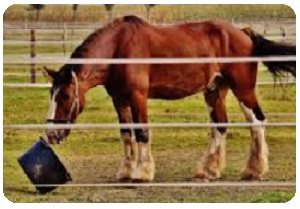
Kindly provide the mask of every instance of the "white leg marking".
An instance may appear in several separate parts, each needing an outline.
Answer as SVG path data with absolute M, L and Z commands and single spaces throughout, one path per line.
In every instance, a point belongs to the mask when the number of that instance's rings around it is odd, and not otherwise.
M 226 140 L 226 134 L 222 134 L 217 130 L 219 129 L 213 128 L 211 130 L 212 135 L 210 141 L 210 153 L 213 154 L 216 152 L 217 148 L 221 145 L 222 141 Z M 207 106 L 209 114 L 210 115 L 212 113 L 213 109 L 213 108 L 208 105 Z M 210 116 L 210 121 L 212 123 L 214 122 Z
M 212 128 L 211 131 L 211 135 L 209 148 L 207 152 L 202 158 L 200 162 L 198 164 L 196 169 L 196 173 L 195 177 L 203 179 L 214 179 L 219 178 L 221 174 L 221 170 L 225 167 L 226 155 L 226 133 L 220 133 L 217 128 Z M 210 114 L 212 113 L 213 109 L 208 104 L 208 110 Z M 212 118 L 211 121 L 212 123 Z
M 137 168 L 132 172 L 131 177 L 133 179 L 144 181 L 150 181 L 154 179 L 155 167 L 154 161 L 151 152 L 151 148 L 150 141 L 148 144 L 140 143 L 138 143 L 139 152 L 139 156 L 138 161 Z
M 131 137 L 129 133 L 122 133 L 121 136 L 122 142 L 123 140 L 124 148 L 125 156 L 128 157 L 130 157 L 131 151 L 131 147 L 130 145 L 131 141 Z
M 138 144 L 139 150 L 139 161 L 143 162 L 148 160 L 150 155 L 150 151 L 151 153 L 150 149 L 147 144 L 141 143 Z
M 122 142 L 124 146 L 125 157 L 122 161 L 119 170 L 117 174 L 117 178 L 120 179 L 129 179 L 132 172 L 136 167 L 137 165 L 137 148 L 135 140 L 134 142 L 134 137 L 133 137 L 128 133 L 122 133 L 121 136 L 123 142 Z
M 268 171 L 268 146 L 265 139 L 265 128 L 263 127 L 252 127 L 251 130 L 252 137 L 250 158 L 249 156 L 248 162 L 244 170 L 244 174 L 246 178 L 247 177 L 262 178 L 263 174 Z M 265 122 L 266 121 L 261 121 L 257 119 L 253 111 L 245 106 L 242 102 L 240 105 L 245 115 L 246 119 L 250 122 L 257 124 L 262 124 L 262 126 Z
M 248 121 L 254 123 L 262 123 L 263 121 L 258 120 L 255 115 L 252 109 L 248 108 L 242 103 L 240 103 L 240 106 L 244 113 L 247 120 Z
M 154 179 L 155 169 L 155 165 L 153 157 L 151 153 L 151 132 L 149 132 L 149 141 L 147 144 L 143 143 L 138 143 L 138 151 L 139 149 L 138 161 L 136 169 L 135 168 L 131 174 L 131 178 L 134 179 L 144 181 L 150 181 Z
M 129 179 L 134 165 L 135 166 L 137 165 L 132 163 L 131 154 L 131 137 L 129 133 L 123 133 L 121 134 L 122 144 L 123 142 L 125 156 L 124 159 L 122 159 L 119 170 L 117 174 L 117 178 L 120 179 Z
M 222 142 L 223 141 L 225 140 L 225 136 L 224 135 L 226 134 L 221 134 L 217 129 L 213 129 L 215 130 L 211 130 L 213 131 L 213 135 L 210 140 L 210 153 L 213 154 L 217 151 L 218 147 L 220 147 Z
M 215 179 L 220 178 L 222 169 L 224 169 L 226 162 L 226 133 L 222 134 L 216 129 L 214 129 L 213 131 L 212 129 L 212 134 L 208 151 L 205 153 L 201 160 L 198 164 L 196 169 L 196 173 L 195 177 L 203 179 Z

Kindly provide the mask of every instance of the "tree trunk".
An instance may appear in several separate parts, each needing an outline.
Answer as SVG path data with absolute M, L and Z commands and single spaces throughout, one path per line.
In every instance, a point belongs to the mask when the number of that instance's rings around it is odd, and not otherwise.
M 77 11 L 75 10 L 73 10 L 72 19 L 73 24 L 74 23 L 76 19 L 76 17 Z
M 39 22 L 40 20 L 40 10 L 37 10 L 36 15 L 36 21 Z
M 151 10 L 150 6 L 147 6 L 147 19 L 149 23 L 150 21 L 150 10 Z
M 108 12 L 108 22 L 111 23 L 113 18 L 113 11 L 111 10 L 109 11 Z

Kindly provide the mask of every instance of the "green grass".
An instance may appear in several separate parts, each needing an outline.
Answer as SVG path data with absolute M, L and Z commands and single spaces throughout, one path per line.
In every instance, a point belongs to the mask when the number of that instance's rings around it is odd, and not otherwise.
M 189 188 L 172 188 L 167 189 L 159 188 L 124 189 L 120 188 L 59 188 L 53 193 L 42 196 L 36 194 L 33 187 L 21 187 L 16 184 L 29 184 L 28 180 L 16 162 L 16 158 L 22 154 L 40 135 L 44 135 L 44 131 L 4 131 L 4 190 L 6 197 L 15 202 L 120 202 L 255 202 L 288 202 L 295 194 L 295 188 L 257 188 L 252 190 L 232 188 L 211 189 Z M 95 183 L 116 182 L 115 176 L 122 156 L 122 150 L 118 130 L 112 131 L 73 131 L 67 142 L 60 146 L 54 146 L 55 150 L 70 171 L 75 183 Z M 192 176 L 196 163 L 208 146 L 208 129 L 177 129 L 175 130 L 153 130 L 153 150 L 157 168 L 155 182 L 183 182 Z M 4 88 L 4 124 L 44 123 L 47 111 L 49 97 L 47 89 L 14 89 Z M 296 133 L 295 128 L 268 128 L 266 135 L 270 149 L 270 171 L 266 176 L 266 181 L 295 181 L 296 175 L 296 155 L 295 150 L 296 140 Z M 206 107 L 200 94 L 186 99 L 172 102 L 159 100 L 155 101 L 149 100 L 150 116 L 151 122 L 208 122 L 208 117 L 187 116 L 183 117 L 170 116 L 173 112 L 187 113 L 206 113 Z M 248 129 L 230 129 L 227 145 L 228 155 L 228 166 L 224 172 L 221 181 L 238 181 L 240 177 L 240 171 L 248 156 L 250 144 L 250 134 Z M 102 88 L 98 88 L 90 91 L 87 96 L 88 105 L 85 111 L 80 117 L 78 123 L 117 123 L 117 118 L 112 106 L 111 100 Z M 294 86 L 287 89 L 289 100 L 281 100 L 281 88 L 277 88 L 276 95 L 271 96 L 273 92 L 273 86 L 268 87 L 259 87 L 258 92 L 260 103 L 265 112 L 296 112 L 296 93 Z M 228 112 L 237 112 L 238 105 L 233 96 L 229 94 L 228 101 Z M 286 118 L 270 117 L 269 122 L 284 121 L 295 121 L 295 118 Z M 241 115 L 229 118 L 231 122 L 245 121 Z M 157 113 L 169 113 L 163 116 Z
M 101 188 L 91 187 L 59 188 L 48 195 L 39 195 L 32 186 L 21 187 L 20 184 L 30 184 L 16 160 L 23 153 L 41 136 L 45 135 L 44 131 L 12 131 L 4 130 L 3 134 L 4 154 L 3 164 L 4 176 L 4 192 L 6 197 L 14 202 L 287 202 L 295 195 L 295 188 L 224 188 Z M 115 130 L 107 131 L 96 131 L 73 131 L 71 135 L 63 145 L 53 147 L 72 175 L 74 183 L 99 183 L 116 182 L 116 173 L 122 157 L 123 149 L 119 139 L 119 131 Z M 207 148 L 209 141 L 209 129 L 175 129 L 173 130 L 153 130 L 153 152 L 156 164 L 156 175 L 155 182 L 179 182 L 190 181 L 197 163 Z M 193 20 L 198 18 L 217 17 L 251 17 L 255 11 L 257 17 L 293 17 L 289 7 L 280 5 L 260 6 L 253 5 L 249 7 L 239 5 L 233 6 L 224 5 L 180 6 L 171 6 L 159 5 L 152 11 L 152 18 L 156 21 L 181 21 L 187 19 Z M 49 95 L 49 89 L 18 89 L 4 88 L 3 97 L 3 124 L 37 124 L 44 123 L 48 109 Z M 285 128 L 267 128 L 266 135 L 270 151 L 270 170 L 266 177 L 266 181 L 296 181 L 296 128 Z M 199 94 L 182 100 L 175 101 L 149 100 L 149 113 L 151 122 L 209 122 L 208 117 L 194 114 L 207 112 L 207 108 L 203 100 L 203 96 Z M 250 148 L 250 134 L 247 129 L 239 128 L 229 129 L 227 148 L 227 166 L 220 181 L 240 181 L 240 170 L 245 164 Z M 278 112 L 296 113 L 296 86 L 288 86 L 284 91 L 280 87 L 266 86 L 258 86 L 257 92 L 260 103 L 265 113 Z M 117 117 L 110 98 L 102 88 L 97 88 L 90 91 L 87 96 L 87 106 L 84 112 L 79 118 L 78 123 L 117 123 Z M 47 5 L 42 15 L 42 21 L 68 20 L 70 16 L 69 6 Z M 102 6 L 81 6 L 78 21 L 96 21 L 105 19 L 105 13 Z M 24 19 L 24 5 L 14 5 L 8 9 L 4 16 L 5 20 L 17 20 Z M 144 14 L 144 6 L 125 6 L 116 6 L 114 13 L 117 16 L 130 13 Z M 27 55 L 29 51 L 29 46 L 4 46 L 4 55 L 22 54 Z M 37 53 L 62 53 L 62 47 L 49 45 L 37 46 Z M 11 76 L 2 78 L 4 83 L 29 83 L 29 77 L 15 77 Z M 236 99 L 230 94 L 227 99 L 228 112 L 240 112 Z M 21 64 L 22 68 L 4 67 L 3 73 L 15 72 L 28 73 L 29 67 Z M 268 117 L 269 122 L 295 122 L 295 117 L 277 117 Z M 273 80 L 268 72 L 262 70 L 257 78 L 261 81 Z M 245 122 L 242 114 L 228 117 L 230 122 Z M 54 34 L 39 34 L 40 39 L 49 39 Z M 42 83 L 48 82 L 45 78 L 39 77 L 37 82 Z M 60 66 L 52 64 L 48 66 L 57 70 Z M 78 33 L 78 39 L 83 39 L 84 33 Z M 174 115 L 174 113 L 185 113 L 190 115 Z M 59 16 L 59 11 L 63 11 L 64 16 Z M 72 51 L 73 47 L 69 46 L 68 51 Z
M 108 198 L 113 202 L 119 203 L 122 202 L 155 202 L 167 203 L 182 202 L 193 202 L 191 203 L 199 202 L 210 203 L 229 202 L 233 203 L 240 202 L 249 202 L 256 203 L 261 202 L 265 203 L 268 202 L 273 203 L 284 202 L 284 203 L 289 201 L 294 197 L 295 193 L 285 189 L 276 188 L 272 191 L 269 191 L 262 188 L 252 189 L 236 189 L 232 188 L 214 189 L 185 188 L 177 189 L 165 188 L 161 189 L 151 188 L 136 189 L 106 188 L 100 188 L 91 187 L 87 188 L 77 188 L 76 190 L 72 189 L 62 188 L 44 196 L 36 194 L 32 188 L 11 188 L 6 190 L 12 193 L 22 194 L 22 196 L 14 196 L 13 198 L 14 202 L 23 202 L 24 200 L 23 196 L 27 196 L 26 201 L 31 202 L 100 202 L 107 202 Z
M 209 18 L 224 18 L 229 19 L 234 18 L 238 19 L 261 18 L 295 18 L 295 13 L 289 6 L 283 5 L 254 5 L 249 5 L 157 5 L 152 9 L 151 16 L 152 21 L 157 22 L 167 22 L 204 19 Z M 41 21 L 51 21 L 55 22 L 62 21 L 72 21 L 72 5 L 47 5 L 41 14 Z M 91 21 L 95 22 L 107 20 L 107 14 L 103 5 L 79 5 L 78 14 L 75 21 L 81 21 L 86 22 Z M 7 9 L 4 15 L 4 21 L 15 21 L 34 20 L 36 14 L 32 12 L 27 12 L 28 5 L 13 5 Z M 146 14 L 145 5 L 116 5 L 113 11 L 114 17 L 117 17 L 131 14 L 135 14 L 145 18 Z

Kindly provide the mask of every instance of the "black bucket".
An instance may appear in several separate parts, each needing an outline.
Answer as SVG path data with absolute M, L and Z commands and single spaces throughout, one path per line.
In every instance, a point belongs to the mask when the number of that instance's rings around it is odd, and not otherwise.
M 27 175 L 31 182 L 35 185 L 37 185 L 36 188 L 39 192 L 43 194 L 52 191 L 58 187 L 53 185 L 61 185 L 67 183 L 68 181 L 72 181 L 70 174 L 68 172 L 57 156 L 45 140 L 41 137 L 25 154 L 18 158 L 18 161 L 21 166 L 23 170 Z M 50 184 L 52 186 L 46 186 Z

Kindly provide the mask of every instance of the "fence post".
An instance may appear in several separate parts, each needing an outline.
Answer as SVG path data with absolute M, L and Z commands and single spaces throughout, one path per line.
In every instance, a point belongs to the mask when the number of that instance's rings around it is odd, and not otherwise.
M 31 63 L 30 65 L 31 83 L 36 83 L 36 62 L 35 64 L 36 52 L 35 48 L 36 46 L 36 42 L 35 31 L 36 30 L 32 29 L 30 31 L 30 51 Z
M 287 38 L 286 28 L 284 27 L 282 27 L 280 28 L 283 41 L 285 41 Z

